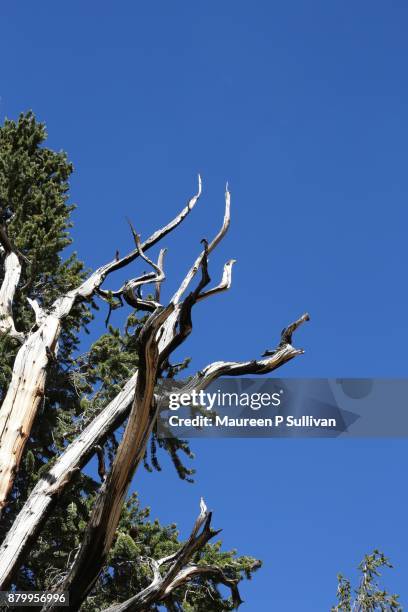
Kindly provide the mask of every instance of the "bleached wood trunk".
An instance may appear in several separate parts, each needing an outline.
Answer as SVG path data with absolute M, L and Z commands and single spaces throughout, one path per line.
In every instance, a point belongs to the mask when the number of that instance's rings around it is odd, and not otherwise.
M 6 588 L 13 574 L 20 565 L 20 560 L 24 555 L 41 527 L 56 498 L 68 487 L 74 474 L 82 468 L 94 453 L 96 445 L 100 444 L 108 434 L 118 427 L 129 414 L 136 386 L 137 371 L 126 384 L 122 390 L 65 450 L 52 467 L 37 483 L 13 524 L 0 548 L 0 590 Z M 302 352 L 289 345 L 285 345 L 272 356 L 263 360 L 243 362 L 225 362 L 221 361 L 210 364 L 185 384 L 179 391 L 189 393 L 206 389 L 212 382 L 221 376 L 238 376 L 246 373 L 259 374 L 271 372 Z M 174 337 L 170 330 L 174 328 L 173 311 L 168 319 L 167 334 L 163 334 L 160 341 L 161 351 L 165 351 L 167 345 Z M 157 405 L 163 401 L 163 397 L 159 395 L 156 399 Z
M 13 301 L 16 289 L 19 283 L 21 274 L 21 265 L 17 254 L 13 252 L 6 253 L 4 264 L 4 278 L 0 290 L 0 333 L 7 333 L 12 337 L 22 342 L 24 339 L 24 334 L 16 330 L 13 317 Z M 0 255 L 4 254 L 4 249 L 0 244 Z
M 96 445 L 102 442 L 109 433 L 121 424 L 129 412 L 134 394 L 137 377 L 137 373 L 131 377 L 122 390 L 67 448 L 48 472 L 37 483 L 12 526 L 0 548 L 0 590 L 6 588 L 22 557 L 40 529 L 54 502 L 70 483 L 72 478 L 87 462 L 94 452 Z
M 152 315 L 140 353 L 139 369 L 132 408 L 123 437 L 116 454 L 112 467 L 106 480 L 103 484 L 92 511 L 91 517 L 84 535 L 83 542 L 73 565 L 73 569 L 64 581 L 63 590 L 70 591 L 70 606 L 72 610 L 78 609 L 86 596 L 92 589 L 106 560 L 112 545 L 130 481 L 142 459 L 156 418 L 157 407 L 152 411 L 154 404 L 154 393 L 159 364 L 159 351 L 153 337 L 170 312 L 170 306 L 157 314 Z
M 8 333 L 23 343 L 15 359 L 11 382 L 0 410 L 0 516 L 12 488 L 15 476 L 40 403 L 43 398 L 46 378 L 46 370 L 50 356 L 55 359 L 62 320 L 69 314 L 76 301 L 81 299 L 86 300 L 92 297 L 109 274 L 128 265 L 139 256 L 139 249 L 135 248 L 121 259 L 115 259 L 97 269 L 79 286 L 56 300 L 48 313 L 44 312 L 34 300 L 29 301 L 35 313 L 38 329 L 26 335 L 15 330 L 12 308 L 13 299 L 20 279 L 21 267 L 18 254 L 14 251 L 5 226 L 0 226 L 0 251 L 5 255 L 3 284 L 0 289 L 0 333 Z M 201 178 L 199 177 L 198 191 L 187 203 L 180 213 L 169 223 L 152 234 L 141 246 L 147 250 L 178 226 L 194 207 L 201 194 Z
M 176 218 L 141 244 L 139 237 L 132 229 L 137 247 L 122 259 L 114 260 L 95 271 L 81 286 L 56 300 L 49 312 L 44 312 L 36 302 L 30 301 L 36 315 L 37 330 L 26 336 L 15 330 L 12 314 L 13 297 L 20 278 L 19 260 L 6 238 L 2 244 L 6 251 L 5 276 L 0 293 L 0 333 L 8 332 L 23 343 L 16 358 L 11 383 L 0 411 L 0 510 L 5 504 L 39 405 L 44 393 L 48 360 L 55 358 L 62 321 L 77 299 L 88 299 L 97 293 L 101 298 L 121 297 L 132 306 L 152 313 L 140 332 L 138 340 L 139 369 L 120 392 L 66 449 L 49 471 L 39 481 L 21 510 L 0 549 L 0 588 L 5 589 L 37 534 L 54 501 L 70 483 L 74 474 L 82 468 L 106 437 L 130 414 L 123 437 L 108 475 L 99 492 L 79 550 L 64 579 L 55 588 L 70 591 L 70 610 L 77 610 L 92 589 L 106 560 L 112 545 L 129 484 L 142 459 L 157 416 L 160 397 L 155 395 L 156 385 L 164 370 L 172 367 L 168 359 L 192 331 L 191 311 L 195 304 L 230 287 L 233 260 L 226 262 L 220 284 L 205 291 L 210 281 L 208 270 L 208 256 L 227 232 L 230 220 L 230 193 L 226 191 L 224 220 L 221 229 L 210 243 L 203 239 L 204 248 L 166 307 L 160 304 L 160 284 L 164 279 L 162 250 L 156 265 L 143 253 L 180 223 L 193 207 L 201 193 L 200 179 L 198 192 Z M 164 600 L 173 590 L 200 575 L 214 576 L 231 589 L 234 602 L 239 606 L 240 600 L 236 583 L 227 579 L 220 568 L 192 564 L 192 556 L 216 533 L 210 529 L 211 515 L 202 502 L 200 515 L 186 544 L 175 554 L 152 563 L 154 578 L 149 587 L 123 604 L 109 609 L 116 612 L 128 610 L 146 610 Z M 193 376 L 184 387 L 185 392 L 203 389 L 221 375 L 234 376 L 271 372 L 303 352 L 291 345 L 293 331 L 310 318 L 306 314 L 283 330 L 279 345 L 272 351 L 265 351 L 264 358 L 241 362 L 214 362 Z M 108 274 L 125 266 L 138 257 L 143 258 L 154 270 L 124 284 L 117 292 L 106 292 L 100 288 Z M 137 289 L 142 285 L 155 282 L 155 300 L 141 299 Z M 200 269 L 201 279 L 195 289 L 182 300 L 183 295 Z M 168 565 L 168 570 L 162 574 L 158 569 Z M 50 603 L 43 610 L 58 608 Z
M 4 508 L 18 466 L 38 408 L 44 394 L 46 375 L 46 369 L 48 362 L 47 350 L 54 350 L 60 329 L 60 323 L 56 317 L 48 317 L 46 323 L 25 342 L 18 352 L 14 365 L 12 379 L 3 403 L 0 413 L 0 511 Z

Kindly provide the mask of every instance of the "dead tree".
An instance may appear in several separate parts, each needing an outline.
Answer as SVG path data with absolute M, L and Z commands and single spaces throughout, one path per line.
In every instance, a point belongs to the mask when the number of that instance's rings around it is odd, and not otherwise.
M 113 297 L 149 314 L 138 336 L 139 367 L 120 392 L 93 420 L 65 450 L 33 489 L 0 548 L 0 588 L 6 588 L 40 530 L 53 503 L 69 485 L 73 477 L 100 448 L 99 443 L 127 419 L 126 427 L 115 457 L 97 496 L 81 546 L 66 574 L 54 588 L 70 592 L 70 609 L 77 610 L 92 590 L 105 563 L 113 542 L 128 487 L 144 455 L 146 446 L 157 418 L 158 408 L 162 398 L 157 384 L 174 351 L 182 344 L 192 331 L 192 310 L 195 304 L 230 288 L 233 260 L 226 262 L 220 283 L 210 288 L 208 257 L 226 234 L 230 221 L 230 192 L 226 190 L 224 219 L 220 230 L 212 241 L 202 240 L 203 248 L 168 304 L 162 304 L 160 288 L 164 278 L 164 250 L 160 251 L 157 263 L 148 257 L 146 252 L 183 221 L 195 205 L 201 194 L 201 181 L 200 177 L 198 192 L 175 219 L 142 242 L 132 227 L 136 247 L 124 257 L 115 259 L 96 270 L 83 284 L 57 299 L 46 313 L 37 302 L 31 301 L 36 317 L 36 327 L 27 333 L 15 330 L 12 306 L 20 275 L 21 262 L 6 234 L 0 234 L 0 239 L 4 256 L 5 274 L 0 293 L 0 332 L 11 334 L 22 343 L 15 361 L 11 383 L 0 411 L 0 509 L 5 505 L 46 384 L 47 365 L 50 359 L 58 358 L 58 339 L 62 321 L 78 300 L 88 300 L 94 296 L 110 301 Z M 238 605 L 240 601 L 237 585 L 226 578 L 218 568 L 193 564 L 194 554 L 216 533 L 210 528 L 211 516 L 202 502 L 200 515 L 188 540 L 178 553 L 166 559 L 151 559 L 152 581 L 150 586 L 127 601 L 108 610 L 148 610 L 150 606 L 164 600 L 179 584 L 184 584 L 198 575 L 217 576 L 218 580 L 230 587 L 234 603 Z M 242 362 L 214 362 L 202 369 L 185 386 L 185 391 L 204 389 L 219 376 L 234 376 L 269 373 L 304 352 L 292 346 L 292 333 L 310 316 L 304 315 L 284 329 L 277 347 L 260 358 Z M 102 283 L 115 271 L 128 265 L 138 258 L 143 259 L 152 270 L 128 281 L 117 290 L 102 289 Z M 139 289 L 146 284 L 154 284 L 153 299 L 143 299 Z M 194 288 L 189 288 L 197 275 L 199 279 Z M 44 609 L 57 609 L 54 604 Z

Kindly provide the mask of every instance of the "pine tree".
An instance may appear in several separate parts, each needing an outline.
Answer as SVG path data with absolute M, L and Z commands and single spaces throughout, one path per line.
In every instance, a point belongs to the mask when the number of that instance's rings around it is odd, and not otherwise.
M 85 281 L 87 271 L 75 252 L 68 255 L 66 250 L 72 243 L 69 231 L 72 226 L 71 215 L 75 205 L 69 203 L 69 180 L 73 167 L 64 152 L 54 152 L 45 146 L 46 135 L 45 125 L 37 122 L 32 112 L 27 112 L 16 121 L 6 120 L 0 131 L 0 221 L 21 263 L 21 275 L 12 310 L 17 331 L 36 329 L 36 320 L 29 300 L 35 300 L 45 312 L 58 297 Z M 86 330 L 97 306 L 93 296 L 88 300 L 79 300 L 63 320 L 58 343 L 58 358 L 49 358 L 46 391 L 26 444 L 22 461 L 0 524 L 0 539 L 4 538 L 36 484 L 49 470 L 64 449 L 120 390 L 138 366 L 137 337 L 147 317 L 134 310 L 129 314 L 122 331 L 112 327 L 92 344 L 86 354 L 80 354 L 80 330 Z M 92 611 L 102 610 L 112 603 L 123 601 L 149 585 L 151 578 L 151 567 L 146 559 L 175 553 L 181 545 L 175 525 L 165 526 L 149 519 L 149 510 L 141 508 L 137 495 L 132 495 L 125 503 L 110 554 L 97 583 L 81 609 Z M 44 519 L 36 540 L 25 555 L 9 586 L 21 590 L 50 590 L 63 574 L 79 547 L 100 485 L 99 481 L 80 472 L 54 502 L 51 510 Z M 229 610 L 236 606 L 233 599 L 220 593 L 218 577 L 199 576 L 187 585 L 176 589 L 165 603 L 168 610 Z M 237 556 L 236 551 L 222 551 L 220 542 L 206 544 L 196 555 L 196 562 L 219 567 L 228 579 L 235 581 L 250 577 L 261 564 L 251 557 Z M 184 466 L 178 454 L 180 450 L 192 457 L 186 441 L 157 439 L 154 430 L 151 436 L 150 461 L 146 451 L 144 461 L 148 469 L 160 469 L 156 446 L 168 450 L 181 477 L 190 479 L 192 471 Z M 8 333 L 0 333 L 0 398 L 4 399 L 11 379 L 13 367 L 21 342 Z M 97 454 L 108 470 L 119 444 L 114 430 L 98 448 Z M 4 270 L 0 268 L 0 286 L 4 279 Z
M 388 558 L 379 550 L 375 549 L 372 554 L 366 555 L 359 565 L 360 578 L 358 586 L 352 593 L 350 580 L 339 574 L 338 579 L 337 598 L 338 602 L 336 606 L 332 607 L 332 612 L 401 612 L 402 608 L 399 602 L 399 596 L 395 594 L 390 594 L 388 591 L 381 587 L 378 580 L 381 575 L 380 569 L 393 567 Z
M 35 317 L 27 299 L 38 300 L 43 308 L 48 308 L 60 293 L 81 282 L 85 277 L 84 266 L 75 253 L 64 258 L 63 250 L 72 243 L 68 230 L 72 227 L 70 217 L 75 206 L 68 204 L 68 181 L 73 169 L 64 152 L 56 153 L 43 146 L 46 136 L 45 126 L 37 122 L 32 112 L 20 115 L 18 122 L 7 120 L 0 130 L 0 207 L 2 219 L 7 225 L 7 233 L 23 259 L 19 289 L 15 297 L 14 317 L 17 329 L 31 329 L 35 324 Z M 0 533 L 3 537 L 39 474 L 65 445 L 64 433 L 65 425 L 71 424 L 80 410 L 79 399 L 68 373 L 79 345 L 78 334 L 80 329 L 85 329 L 92 316 L 89 304 L 82 303 L 75 306 L 68 317 L 64 320 L 59 342 L 59 360 L 51 360 L 48 368 L 47 387 L 40 409 L 40 417 L 34 424 L 24 458 L 24 470 L 19 471 L 15 488 L 0 525 Z M 4 399 L 10 381 L 13 364 L 20 344 L 7 333 L 0 335 L 0 398 Z M 0 268 L 0 284 L 4 279 L 4 270 Z
M 160 283 L 163 279 L 163 250 L 156 265 L 144 252 L 176 227 L 195 206 L 202 187 L 173 221 L 142 243 L 132 227 L 136 248 L 124 258 L 117 258 L 89 275 L 74 251 L 69 255 L 72 206 L 69 202 L 69 179 L 73 169 L 64 152 L 57 153 L 45 147 L 46 128 L 29 112 L 0 126 L 0 253 L 3 265 L 0 269 L 0 436 L 17 444 L 23 455 L 10 463 L 0 447 L 0 470 L 6 485 L 1 491 L 0 554 L 0 587 L 22 590 L 69 590 L 72 603 L 69 609 L 91 612 L 102 610 L 160 610 L 192 612 L 217 612 L 235 609 L 241 602 L 237 583 L 252 576 L 262 563 L 250 556 L 238 556 L 235 550 L 223 551 L 204 501 L 190 537 L 181 542 L 175 524 L 163 525 L 150 519 L 150 510 L 141 506 L 136 493 L 126 497 L 127 485 L 141 460 L 148 470 L 160 469 L 159 451 L 168 452 L 180 477 L 191 482 L 194 470 L 185 466 L 181 456 L 194 457 L 186 440 L 158 437 L 155 424 L 157 414 L 156 385 L 162 377 L 175 378 L 188 364 L 188 359 L 172 365 L 170 355 L 192 331 L 192 309 L 196 302 L 230 288 L 233 259 L 225 264 L 221 283 L 209 290 L 208 254 L 224 236 L 229 224 L 229 190 L 223 226 L 213 241 L 205 243 L 202 251 L 168 306 L 160 304 Z M 353 600 L 350 582 L 339 575 L 338 604 L 333 610 L 351 611 L 400 610 L 398 598 L 378 586 L 379 569 L 390 564 L 377 550 L 360 564 L 362 578 Z M 247 362 L 214 362 L 189 379 L 187 387 L 200 389 L 220 375 L 261 374 L 272 371 L 303 352 L 292 347 L 292 334 L 309 316 L 305 315 L 283 330 L 278 348 Z M 139 257 L 155 270 L 128 282 L 117 292 L 102 290 L 101 284 L 109 274 Z M 81 353 L 80 332 L 89 330 L 99 299 L 108 304 L 107 331 L 95 340 L 86 353 Z M 111 310 L 128 306 L 122 330 L 109 324 Z M 45 366 L 36 370 L 31 397 L 23 385 L 38 357 Z M 124 440 L 133 440 L 140 430 L 143 435 L 132 454 L 120 452 Z M 89 477 L 83 469 L 93 455 L 98 459 L 98 477 Z M 183 294 L 199 271 L 202 275 L 196 287 L 182 300 Z M 154 294 L 142 297 L 141 286 L 155 282 Z M 118 496 L 117 475 L 127 482 Z M 115 520 L 115 504 L 122 510 Z M 108 521 L 105 525 L 98 519 L 106 514 Z M 13 424 L 11 439 L 8 425 Z

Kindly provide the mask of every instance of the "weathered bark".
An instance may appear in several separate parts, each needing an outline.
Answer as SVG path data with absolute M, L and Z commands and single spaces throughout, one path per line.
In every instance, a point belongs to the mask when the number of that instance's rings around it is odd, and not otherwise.
M 87 462 L 94 453 L 96 445 L 102 443 L 105 438 L 123 422 L 129 413 L 134 395 L 137 377 L 136 372 L 122 390 L 64 451 L 50 470 L 38 482 L 18 515 L 0 548 L 0 590 L 6 588 L 18 568 L 25 553 L 34 540 L 56 499 L 70 483 L 73 475 L 77 473 Z
M 137 594 L 126 601 L 109 607 L 104 612 L 148 612 L 153 604 L 159 604 L 169 598 L 174 590 L 199 576 L 215 578 L 219 582 L 231 589 L 233 603 L 236 608 L 243 602 L 240 596 L 236 580 L 229 579 L 220 568 L 208 565 L 198 565 L 190 562 L 195 553 L 203 548 L 207 542 L 218 534 L 221 530 L 212 530 L 211 525 L 212 513 L 208 511 L 203 499 L 200 504 L 200 514 L 196 521 L 191 534 L 179 551 L 172 555 L 158 560 L 149 559 L 153 574 L 153 579 L 150 585 Z M 256 562 L 254 569 L 259 566 L 261 562 Z M 161 572 L 161 568 L 166 570 Z
M 4 506 L 20 462 L 26 441 L 28 439 L 39 404 L 43 397 L 48 359 L 48 352 L 54 351 L 60 328 L 60 320 L 55 316 L 50 315 L 36 332 L 30 335 L 19 350 L 14 365 L 12 379 L 0 411 L 0 513 Z
M 95 451 L 95 446 L 99 444 L 126 419 L 130 411 L 135 390 L 137 377 L 136 372 L 115 399 L 106 406 L 67 448 L 49 471 L 40 479 L 21 510 L 0 549 L 0 590 L 6 588 L 12 576 L 20 566 L 21 560 L 38 533 L 56 498 L 69 486 L 72 476 L 86 464 Z M 244 362 L 230 362 L 218 361 L 206 366 L 179 390 L 179 393 L 204 390 L 215 380 L 221 376 L 238 376 L 246 374 L 265 374 L 273 371 L 303 352 L 288 344 L 278 348 L 268 359 L 251 360 Z M 165 397 L 157 395 L 154 402 L 158 405 L 165 403 Z M 307 314 L 300 319 L 306 322 Z
M 145 329 L 145 336 L 142 340 L 143 348 L 140 357 L 142 358 L 136 384 L 135 395 L 132 408 L 124 434 L 108 476 L 100 491 L 91 514 L 91 518 L 86 530 L 80 550 L 67 577 L 64 581 L 62 589 L 70 592 L 70 609 L 76 610 L 93 587 L 105 562 L 114 539 L 126 493 L 135 470 L 143 458 L 146 446 L 154 424 L 154 414 L 151 409 L 154 398 L 154 390 L 159 359 L 159 354 L 153 337 L 168 314 L 168 308 L 152 315 L 149 328 Z
M 90 299 L 99 289 L 103 282 L 109 274 L 129 264 L 140 255 L 137 247 L 123 258 L 115 259 L 99 268 L 81 285 L 55 301 L 49 313 L 43 313 L 36 303 L 31 302 L 35 307 L 38 330 L 28 334 L 16 357 L 11 382 L 0 410 L 0 514 L 6 503 L 21 459 L 22 454 L 41 400 L 43 396 L 46 377 L 46 370 L 50 356 L 55 356 L 62 319 L 67 316 L 77 301 Z M 10 252 L 6 259 L 6 272 L 2 287 L 4 310 L 8 333 L 16 333 L 12 322 L 11 302 L 19 280 L 19 271 L 15 259 L 17 254 L 10 250 L 12 247 L 6 235 L 7 241 L 3 236 L 2 245 L 6 253 Z M 150 236 L 141 247 L 145 250 L 150 248 L 181 223 L 195 205 L 201 193 L 201 180 L 199 176 L 199 188 L 197 193 L 188 203 L 178 216 L 167 225 Z
M 0 588 L 5 588 L 40 529 L 55 500 L 69 485 L 73 476 L 99 448 L 99 444 L 129 415 L 124 434 L 109 472 L 99 491 L 81 546 L 66 575 L 55 589 L 70 591 L 70 610 L 77 610 L 95 585 L 112 545 L 129 484 L 144 455 L 163 398 L 157 384 L 164 370 L 171 367 L 168 359 L 192 331 L 192 309 L 195 304 L 230 287 L 233 259 L 225 263 L 221 282 L 209 290 L 208 256 L 224 236 L 230 224 L 230 196 L 228 188 L 225 195 L 225 214 L 221 229 L 210 243 L 203 239 L 204 247 L 167 306 L 160 304 L 160 283 L 164 280 L 163 265 L 164 249 L 160 253 L 157 265 L 143 253 L 180 223 L 195 204 L 201 192 L 201 180 L 198 191 L 176 219 L 153 235 L 142 244 L 133 229 L 136 246 L 126 257 L 112 261 L 94 272 L 81 286 L 58 299 L 49 312 L 43 312 L 36 302 L 30 302 L 35 312 L 37 329 L 26 336 L 15 361 L 12 382 L 0 412 L 0 470 L 4 470 L 5 478 L 0 483 L 0 509 L 5 502 L 39 403 L 44 391 L 46 368 L 50 355 L 55 355 L 62 320 L 70 311 L 74 303 L 97 294 L 103 299 L 122 298 L 133 307 L 152 313 L 140 332 L 138 340 L 139 368 L 121 391 L 65 450 L 47 474 L 40 479 L 15 521 L 0 550 Z M 219 568 L 191 564 L 192 554 L 211 537 L 209 529 L 211 517 L 203 504 L 201 514 L 186 545 L 176 554 L 158 562 L 151 560 L 154 577 L 149 587 L 126 602 L 108 610 L 148 610 L 152 604 L 165 601 L 177 587 L 201 575 L 211 576 L 230 587 L 237 606 L 240 602 L 238 591 Z M 306 314 L 283 330 L 278 347 L 272 351 L 265 351 L 264 358 L 243 362 L 215 362 L 207 366 L 185 384 L 182 391 L 203 390 L 217 377 L 269 373 L 304 351 L 292 347 L 292 333 L 310 317 Z M 119 290 L 107 292 L 100 287 L 108 274 L 128 264 L 139 256 L 152 266 L 153 271 L 126 282 Z M 0 307 L 6 315 L 1 320 L 7 326 L 7 333 L 16 333 L 12 316 L 12 299 L 19 281 L 18 260 L 12 258 L 6 268 L 7 287 L 4 291 L 8 298 Z M 148 300 L 141 297 L 138 288 L 147 283 L 155 283 L 155 299 Z M 200 269 L 201 277 L 196 287 L 182 300 L 183 295 Z M 43 610 L 59 609 L 51 604 Z M 163 574 L 159 567 L 168 568 Z
M 15 293 L 20 279 L 21 271 L 21 265 L 18 257 L 16 253 L 12 251 L 7 252 L 4 247 L 0 247 L 1 251 L 5 253 L 4 266 L 4 277 L 0 291 L 0 334 L 8 334 L 12 337 L 22 342 L 24 339 L 24 334 L 15 329 L 13 314 L 13 302 Z
M 204 240 L 204 249 L 166 308 L 159 305 L 143 327 L 139 339 L 139 369 L 134 402 L 126 429 L 111 470 L 98 496 L 81 546 L 66 577 L 56 588 L 70 591 L 71 610 L 77 610 L 92 589 L 103 567 L 114 539 L 122 505 L 131 479 L 142 458 L 157 415 L 157 403 L 152 405 L 154 391 L 160 372 L 160 366 L 189 334 L 192 328 L 191 312 L 193 307 L 199 300 L 214 294 L 230 285 L 231 262 L 225 265 L 222 282 L 213 290 L 203 291 L 210 281 L 208 270 L 208 254 L 225 234 L 229 221 L 229 192 L 226 196 L 226 213 L 222 229 L 210 245 Z M 295 349 L 289 344 L 293 332 L 303 321 L 308 320 L 307 314 L 283 331 L 281 343 L 275 353 L 268 359 L 241 364 L 220 362 L 208 367 L 207 372 L 200 372 L 194 382 L 199 387 L 199 379 L 208 383 L 222 373 L 237 375 L 245 373 L 265 373 L 302 352 Z M 200 268 L 202 272 L 201 279 L 194 290 L 180 303 L 180 298 Z M 59 608 L 51 604 L 43 610 Z M 151 278 L 145 277 L 145 282 L 151 282 Z
M 70 569 L 62 584 L 57 587 L 70 592 L 70 610 L 78 610 L 81 604 L 92 589 L 103 567 L 113 542 L 128 487 L 133 476 L 142 459 L 157 416 L 157 404 L 154 400 L 155 389 L 160 369 L 159 331 L 166 322 L 176 306 L 171 301 L 166 307 L 159 306 L 146 322 L 139 334 L 138 341 L 139 367 L 133 404 L 123 437 L 115 457 L 111 470 L 98 495 L 80 548 Z M 144 255 L 138 236 L 134 234 L 139 254 L 155 269 L 155 278 L 145 275 L 140 278 L 140 283 L 159 282 L 165 277 L 163 271 Z M 191 295 L 196 296 L 209 281 L 205 256 L 203 262 L 203 273 L 202 280 Z M 58 607 L 51 604 L 43 609 L 54 609 Z

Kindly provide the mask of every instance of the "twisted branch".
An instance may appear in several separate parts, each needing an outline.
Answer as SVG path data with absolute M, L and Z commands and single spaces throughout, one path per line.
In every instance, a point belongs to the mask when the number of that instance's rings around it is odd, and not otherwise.
M 220 567 L 208 565 L 200 565 L 190 562 L 198 551 L 202 550 L 207 542 L 221 532 L 211 528 L 212 513 L 208 511 L 207 506 L 202 498 L 200 505 L 200 513 L 187 540 L 180 550 L 175 553 L 157 561 L 150 559 L 153 575 L 153 580 L 149 586 L 123 603 L 109 607 L 103 612 L 145 612 L 150 609 L 150 605 L 162 603 L 170 596 L 174 590 L 198 577 L 210 577 L 230 588 L 234 607 L 238 608 L 242 601 L 238 588 L 238 580 L 229 579 Z M 162 574 L 160 568 L 168 565 L 169 569 Z
M 230 221 L 230 195 L 227 187 L 225 198 L 225 211 L 222 227 L 211 242 L 203 241 L 203 249 L 167 306 L 160 305 L 160 287 L 164 277 L 163 267 L 164 249 L 155 264 L 143 252 L 179 223 L 195 204 L 201 192 L 201 179 L 198 192 L 176 219 L 142 244 L 132 226 L 136 249 L 126 256 L 98 269 L 81 287 L 66 295 L 54 304 L 53 317 L 58 321 L 67 310 L 69 301 L 89 297 L 95 290 L 103 298 L 122 297 L 133 306 L 142 307 L 151 312 L 138 337 L 139 369 L 121 392 L 67 448 L 48 473 L 39 481 L 16 520 L 0 552 L 0 586 L 4 586 L 18 566 L 19 560 L 30 541 L 38 532 L 52 502 L 68 485 L 72 477 L 98 449 L 98 444 L 128 416 L 128 422 L 111 469 L 100 489 L 80 548 L 62 583 L 55 588 L 70 590 L 71 610 L 78 609 L 93 587 L 105 562 L 114 538 L 123 502 L 130 482 L 143 457 L 163 397 L 157 390 L 157 382 L 171 354 L 185 340 L 192 330 L 192 308 L 198 302 L 231 287 L 233 259 L 225 264 L 220 284 L 209 289 L 208 255 L 226 234 Z M 188 541 L 178 552 L 158 561 L 152 561 L 153 581 L 149 587 L 124 604 L 132 606 L 124 609 L 144 610 L 149 603 L 163 601 L 176 588 L 200 575 L 214 578 L 230 587 L 235 605 L 240 603 L 239 594 L 219 568 L 191 563 L 192 555 L 216 534 L 210 528 L 211 516 L 203 503 L 200 515 Z M 204 388 L 220 375 L 235 376 L 247 374 L 266 374 L 304 352 L 292 346 L 292 335 L 301 324 L 310 318 L 305 314 L 283 330 L 277 349 L 266 351 L 262 358 L 244 362 L 214 362 L 196 374 L 184 387 L 185 391 Z M 118 292 L 108 292 L 101 289 L 100 285 L 109 273 L 140 256 L 154 270 L 124 284 Z M 143 300 L 139 288 L 146 283 L 155 283 L 155 300 Z M 202 275 L 196 287 L 182 300 L 184 294 L 199 270 Z M 38 320 L 39 334 L 51 315 L 46 315 L 46 322 Z M 52 604 L 43 609 L 57 609 Z

